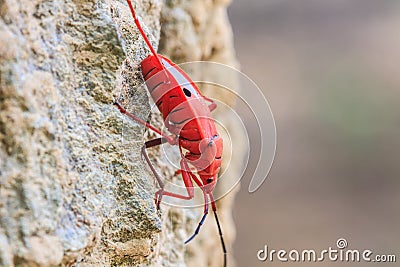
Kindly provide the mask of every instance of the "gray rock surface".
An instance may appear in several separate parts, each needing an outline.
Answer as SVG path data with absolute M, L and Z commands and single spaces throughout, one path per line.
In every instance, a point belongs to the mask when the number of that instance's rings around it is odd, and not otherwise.
M 186 209 L 163 206 L 161 211 L 156 211 L 153 196 L 157 189 L 154 178 L 139 154 L 144 138 L 155 136 L 120 114 L 112 104 L 117 97 L 132 113 L 148 120 L 150 108 L 147 92 L 139 86 L 142 82 L 138 64 L 150 53 L 135 27 L 125 1 L 35 0 L 0 0 L 0 223 L 0 265 L 5 266 L 88 266 L 92 265 L 117 266 L 221 266 L 222 256 L 214 220 L 210 218 L 198 238 L 188 246 L 183 245 L 184 240 L 193 232 L 202 213 L 202 209 Z M 161 53 L 178 62 L 193 60 L 212 60 L 235 65 L 230 28 L 226 14 L 227 1 L 177 1 L 141 0 L 134 3 L 145 30 L 156 49 L 161 35 Z M 234 193 L 219 202 L 222 224 L 229 250 L 235 236 L 230 210 Z M 157 150 L 151 150 L 150 155 L 163 176 L 172 178 L 173 170 L 157 158 Z M 155 125 L 163 125 L 158 114 L 150 118 Z M 224 114 L 216 113 L 223 118 Z

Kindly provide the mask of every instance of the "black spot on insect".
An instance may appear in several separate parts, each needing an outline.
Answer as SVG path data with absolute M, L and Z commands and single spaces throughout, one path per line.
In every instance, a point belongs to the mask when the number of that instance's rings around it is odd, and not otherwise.
M 183 89 L 184 94 L 188 97 L 191 97 L 191 93 L 188 89 L 184 88 Z

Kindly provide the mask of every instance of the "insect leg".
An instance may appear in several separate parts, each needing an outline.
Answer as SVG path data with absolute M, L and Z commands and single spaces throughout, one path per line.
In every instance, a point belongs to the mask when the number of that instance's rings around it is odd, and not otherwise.
M 214 111 L 217 107 L 217 105 L 214 100 L 211 99 L 205 96 L 202 97 L 206 98 L 204 99 L 211 103 L 208 107 L 209 107 L 210 112 Z
M 200 229 L 203 224 L 208 213 L 208 198 L 206 193 L 203 189 L 203 185 L 196 175 L 191 172 L 192 171 L 186 171 L 191 169 L 190 168 L 187 163 L 186 159 L 182 159 L 181 161 L 181 165 L 182 173 L 186 173 L 185 172 L 191 176 L 191 177 L 200 188 L 202 190 L 204 197 L 204 211 L 203 216 L 198 225 L 194 233 L 190 238 L 185 241 L 185 245 L 186 244 L 192 240 L 199 232 Z
M 156 192 L 155 195 L 155 203 L 157 207 L 157 209 L 159 209 L 160 203 L 164 192 L 164 188 L 165 186 L 163 181 L 151 162 L 149 157 L 146 151 L 147 148 L 149 148 L 160 145 L 167 142 L 168 141 L 164 138 L 158 138 L 145 142 L 145 143 L 142 147 L 142 148 L 141 152 L 154 175 L 161 189 Z
M 182 176 L 187 190 L 188 196 L 186 196 L 167 191 L 164 191 L 165 184 L 160 176 L 155 169 L 148 156 L 146 149 L 152 147 L 160 145 L 168 141 L 164 138 L 158 138 L 146 142 L 142 148 L 142 153 L 146 161 L 154 175 L 161 189 L 155 193 L 155 202 L 158 210 L 159 209 L 162 198 L 164 195 L 173 197 L 181 199 L 188 200 L 192 199 L 194 195 L 194 190 L 192 182 L 190 177 L 187 171 L 182 170 Z
M 164 184 L 161 178 L 155 169 L 148 156 L 146 149 L 149 148 L 160 145 L 167 142 L 168 141 L 164 138 L 158 138 L 145 142 L 145 143 L 142 147 L 141 152 L 150 168 L 156 178 L 159 185 L 162 189 L 164 188 Z
M 177 141 L 176 138 L 173 137 L 168 135 L 168 134 L 162 132 L 158 129 L 146 122 L 141 119 L 130 113 L 124 108 L 116 101 L 113 104 L 117 107 L 120 112 L 128 117 L 133 120 L 141 124 L 157 133 L 167 140 L 166 141 L 172 145 L 175 145 Z
M 184 166 L 185 163 L 183 158 L 180 163 L 181 167 L 181 172 L 182 176 L 188 195 L 186 196 L 179 194 L 178 194 L 171 192 L 165 191 L 161 189 L 156 193 L 158 193 L 158 197 L 156 202 L 157 206 L 158 207 L 159 207 L 161 200 L 162 196 L 164 195 L 173 197 L 181 199 L 188 200 L 192 199 L 194 195 L 194 189 L 192 181 L 191 173 L 187 171 L 186 170 Z

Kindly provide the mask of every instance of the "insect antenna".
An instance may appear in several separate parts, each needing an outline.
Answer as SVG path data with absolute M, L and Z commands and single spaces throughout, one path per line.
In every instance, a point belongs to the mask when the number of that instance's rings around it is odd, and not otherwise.
M 221 243 L 224 256 L 224 265 L 222 266 L 226 267 L 227 261 L 227 252 L 226 247 L 223 236 L 222 231 L 218 217 L 216 210 L 216 206 L 215 202 L 211 193 L 209 193 L 209 195 L 211 202 L 215 220 L 217 225 Z M 205 208 L 203 216 L 196 229 L 194 233 L 185 243 L 186 244 L 192 240 L 199 232 L 201 226 L 202 226 L 205 219 L 208 213 L 208 203 L 207 196 L 205 193 L 204 198 L 205 196 Z
M 208 201 L 207 194 L 203 191 L 205 203 L 204 209 L 204 213 L 202 218 L 199 223 L 194 233 L 189 239 L 185 241 L 185 244 L 189 243 L 199 232 L 200 228 L 203 224 L 208 213 Z
M 130 0 L 127 0 L 128 5 L 132 14 L 134 21 L 142 36 L 145 41 L 151 52 L 156 58 L 157 61 L 160 67 L 161 66 L 165 71 L 165 68 L 160 59 L 157 53 L 154 49 L 145 33 L 144 32 L 134 10 L 133 6 Z
M 226 267 L 227 257 L 227 253 L 225 243 L 223 237 L 221 228 L 217 214 L 216 210 L 213 209 L 214 215 L 217 225 L 221 242 L 222 247 L 224 255 L 224 265 L 222 266 Z
M 216 210 L 216 206 L 212 193 L 209 194 L 211 202 L 214 215 L 215 220 L 217 225 L 220 238 L 221 243 L 224 256 L 224 265 L 222 266 L 226 267 L 227 261 L 227 252 L 226 247 L 223 236 L 220 224 Z
M 205 213 L 204 214 L 194 233 L 191 237 L 184 242 L 184 244 L 186 244 L 190 242 L 199 232 L 201 226 L 202 226 L 205 219 L 208 213 L 209 212 Z

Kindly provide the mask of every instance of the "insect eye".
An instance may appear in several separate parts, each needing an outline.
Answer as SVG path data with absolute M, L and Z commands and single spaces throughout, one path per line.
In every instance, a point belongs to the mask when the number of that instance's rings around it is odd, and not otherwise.
M 206 181 L 208 183 L 210 183 L 214 180 L 212 178 L 208 178 Z
M 191 96 L 191 93 L 188 89 L 184 88 L 183 87 L 183 91 L 186 96 L 189 97 Z

